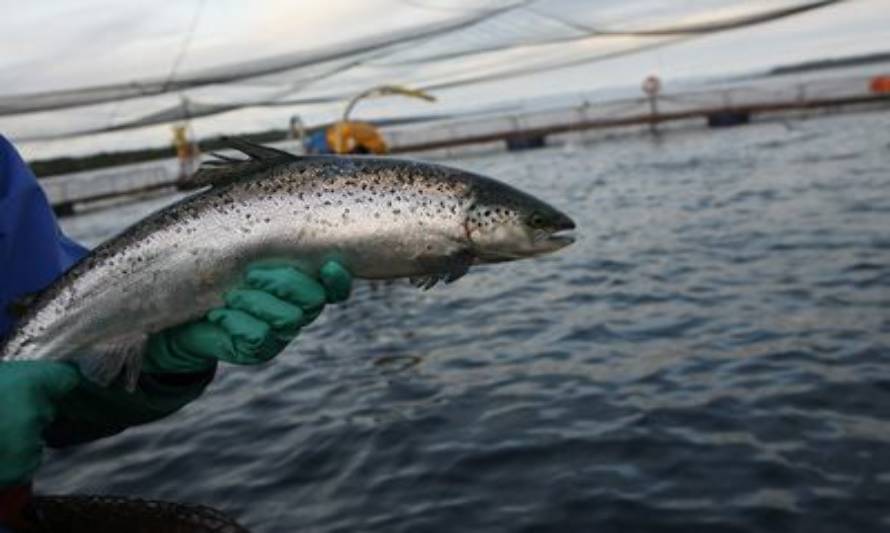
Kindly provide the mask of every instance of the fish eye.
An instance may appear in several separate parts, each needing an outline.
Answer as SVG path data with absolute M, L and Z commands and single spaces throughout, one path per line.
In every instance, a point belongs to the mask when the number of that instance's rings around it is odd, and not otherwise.
M 535 212 L 531 214 L 528 220 L 528 224 L 531 228 L 536 229 L 543 229 L 546 225 L 546 219 L 540 212 Z

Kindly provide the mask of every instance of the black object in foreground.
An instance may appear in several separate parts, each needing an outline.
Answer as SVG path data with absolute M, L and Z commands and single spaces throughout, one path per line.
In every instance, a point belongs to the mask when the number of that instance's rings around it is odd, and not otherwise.
M 248 530 L 220 511 L 203 506 L 111 496 L 84 496 L 38 496 L 33 499 L 29 510 L 34 526 L 28 532 L 69 533 L 123 532 L 130 533 L 248 533 Z

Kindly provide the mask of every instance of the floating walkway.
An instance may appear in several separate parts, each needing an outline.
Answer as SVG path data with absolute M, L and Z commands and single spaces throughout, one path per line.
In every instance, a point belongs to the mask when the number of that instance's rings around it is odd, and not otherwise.
M 381 130 L 392 153 L 432 158 L 447 158 L 482 152 L 528 149 L 567 142 L 592 142 L 597 131 L 623 129 L 633 131 L 655 130 L 670 125 L 685 125 L 718 128 L 743 125 L 764 118 L 794 116 L 845 110 L 890 109 L 890 93 L 876 92 L 869 86 L 869 77 L 826 79 L 788 86 L 771 79 L 747 86 L 715 87 L 711 89 L 658 95 L 655 101 L 645 97 L 597 102 L 585 102 L 572 106 L 508 114 L 477 115 L 471 118 L 439 120 L 385 128 Z M 135 197 L 150 192 L 175 188 L 180 166 L 175 159 L 158 161 L 44 178 L 40 181 L 57 213 L 62 216 L 75 213 L 79 206 Z M 274 144 L 280 148 L 298 153 L 301 149 L 292 141 Z

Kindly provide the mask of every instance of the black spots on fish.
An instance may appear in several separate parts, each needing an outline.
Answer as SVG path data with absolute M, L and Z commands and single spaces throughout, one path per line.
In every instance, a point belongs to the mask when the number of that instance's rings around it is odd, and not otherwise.
M 325 206 L 331 206 L 332 204 L 333 203 L 329 200 L 327 200 L 323 202 L 324 207 Z
M 244 217 L 246 220 L 250 220 L 252 218 L 252 214 L 250 213 L 246 213 Z
M 267 224 L 271 223 L 271 219 L 270 217 L 266 217 L 262 220 Z
M 393 209 L 392 212 L 394 215 L 398 215 L 401 214 L 401 210 L 399 209 Z

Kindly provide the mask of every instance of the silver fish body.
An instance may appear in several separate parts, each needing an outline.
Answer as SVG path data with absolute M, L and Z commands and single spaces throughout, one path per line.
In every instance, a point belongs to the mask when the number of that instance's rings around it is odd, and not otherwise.
M 251 175 L 224 182 L 159 211 L 102 244 L 39 295 L 0 351 L 0 360 L 75 359 L 86 375 L 100 382 L 110 381 L 139 350 L 149 334 L 203 316 L 209 309 L 222 304 L 221 294 L 238 284 L 247 266 L 264 262 L 289 264 L 314 274 L 329 259 L 340 261 L 356 278 L 377 279 L 411 278 L 427 287 L 439 280 L 452 281 L 463 275 L 471 264 L 517 259 L 558 249 L 572 241 L 556 233 L 575 227 L 569 218 L 546 204 L 494 180 L 439 165 L 389 159 L 314 156 L 273 161 Z M 551 227 L 537 219 L 529 228 L 530 217 L 546 217 Z

